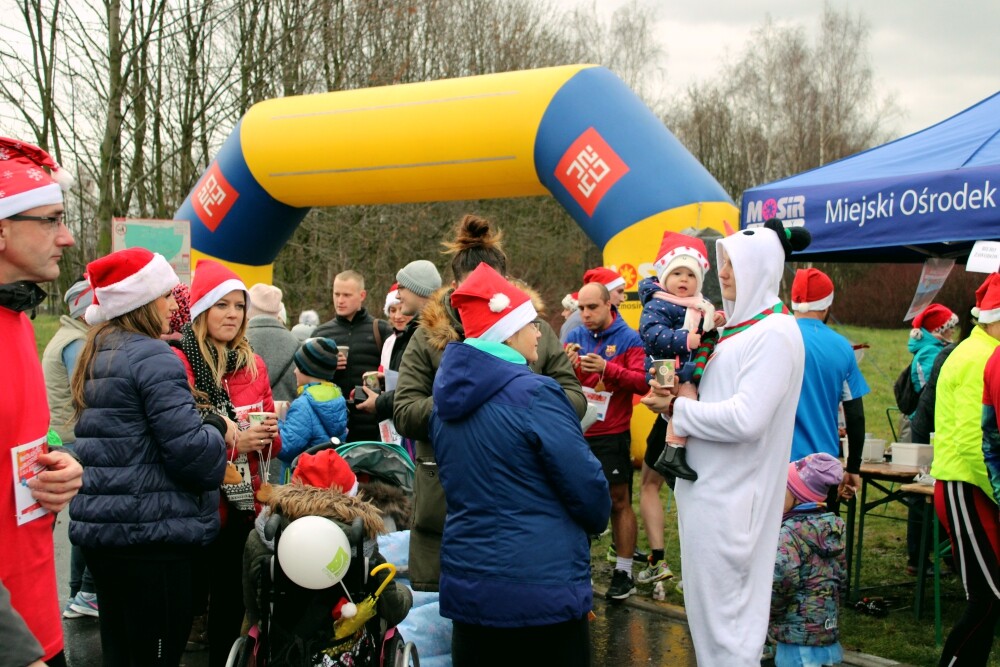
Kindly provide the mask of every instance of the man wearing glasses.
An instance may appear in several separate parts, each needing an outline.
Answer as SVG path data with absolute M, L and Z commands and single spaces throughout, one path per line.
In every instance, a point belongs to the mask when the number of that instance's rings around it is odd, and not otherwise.
M 25 312 L 34 310 L 47 296 L 38 284 L 56 280 L 63 251 L 75 242 L 63 221 L 62 170 L 44 150 L 14 139 L 0 138 L 0 342 L 0 368 L 4 369 L 0 400 L 0 543 L 0 636 L 10 664 L 65 665 L 52 536 L 55 513 L 64 508 L 82 485 L 82 467 L 72 456 L 62 451 L 47 451 L 49 415 L 42 369 L 37 354 L 33 328 Z

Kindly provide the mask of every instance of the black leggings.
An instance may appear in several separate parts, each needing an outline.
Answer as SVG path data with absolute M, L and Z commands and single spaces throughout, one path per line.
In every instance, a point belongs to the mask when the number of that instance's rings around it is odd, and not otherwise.
M 935 484 L 935 504 L 938 517 L 946 527 L 951 543 L 956 566 L 962 579 L 968 601 L 963 615 L 956 623 L 947 637 L 939 665 L 945 667 L 986 666 L 992 645 L 995 629 L 1000 618 L 1000 569 L 998 565 L 1000 549 L 1000 517 L 997 504 L 975 485 L 963 482 L 939 481 Z
M 249 532 L 254 529 L 252 514 L 235 512 L 230 508 L 227 522 L 216 539 L 206 550 L 209 585 L 208 617 L 209 667 L 223 667 L 233 644 L 240 634 L 245 614 L 242 574 L 243 553 Z
M 514 664 L 524 667 L 587 667 L 591 664 L 590 649 L 589 620 L 585 616 L 580 619 L 549 625 L 518 628 L 497 628 L 453 622 L 452 659 L 454 667 L 498 667 Z M 512 660 L 511 653 L 517 647 L 517 658 Z
M 93 577 L 100 605 L 100 633 L 104 667 L 176 667 L 180 663 L 192 622 L 191 603 L 191 580 L 192 562 L 191 558 L 161 559 L 136 557 L 121 550 L 84 548 L 84 556 Z

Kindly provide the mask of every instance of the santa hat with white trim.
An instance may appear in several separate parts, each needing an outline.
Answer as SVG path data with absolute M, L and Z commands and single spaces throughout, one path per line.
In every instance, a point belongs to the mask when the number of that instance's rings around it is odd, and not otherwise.
M 502 343 L 538 317 L 529 295 L 514 286 L 489 265 L 482 262 L 451 295 L 451 304 L 459 313 L 466 337 Z
M 976 305 L 972 310 L 972 315 L 977 318 L 979 323 L 987 324 L 1000 321 L 1000 273 L 994 272 L 988 276 L 976 292 Z
M 585 285 L 593 282 L 597 282 L 602 284 L 610 291 L 625 285 L 625 279 L 617 272 L 604 267 L 597 267 L 587 270 L 583 277 L 583 284 Z
M 245 297 L 249 302 L 249 291 L 238 275 L 229 268 L 218 262 L 206 259 L 200 259 L 196 265 L 191 286 L 191 295 L 190 316 L 192 321 L 229 293 L 235 290 L 241 290 L 245 293 Z
M 792 309 L 797 312 L 803 313 L 811 311 L 822 311 L 831 307 L 834 297 L 834 285 L 828 275 L 816 268 L 797 269 L 791 289 L 791 297 Z
M 383 311 L 387 317 L 389 314 L 389 309 L 394 306 L 401 304 L 401 301 L 399 297 L 398 283 L 393 283 L 388 292 L 386 298 Z
M 921 329 L 925 329 L 935 336 L 939 336 L 947 330 L 955 327 L 959 324 L 958 317 L 948 307 L 933 302 L 914 318 L 910 337 L 918 340 L 922 338 Z
M 163 256 L 143 248 L 136 247 L 118 251 L 93 261 L 87 265 L 87 277 L 93 289 L 94 303 L 86 308 L 85 319 L 88 324 L 93 325 L 111 320 L 154 301 L 170 292 L 180 281 L 170 265 Z
M 661 285 L 665 283 L 667 276 L 674 270 L 681 267 L 688 268 L 694 275 L 697 281 L 697 293 L 701 292 L 705 274 L 710 268 L 707 249 L 701 239 L 667 230 L 664 233 L 654 266 Z
M 38 147 L 16 139 L 0 137 L 0 218 L 6 218 L 40 206 L 59 204 L 63 202 L 62 192 L 69 189 L 73 182 L 72 176 L 60 167 L 47 152 Z M 52 173 L 45 172 L 45 167 Z

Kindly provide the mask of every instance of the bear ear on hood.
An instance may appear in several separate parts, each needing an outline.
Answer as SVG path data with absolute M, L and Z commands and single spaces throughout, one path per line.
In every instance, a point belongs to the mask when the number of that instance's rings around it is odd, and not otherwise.
M 786 228 L 781 221 L 775 218 L 771 218 L 764 222 L 762 226 L 775 232 L 781 243 L 785 256 L 785 261 L 790 261 L 792 252 L 796 252 L 804 250 L 811 242 L 811 234 L 803 227 L 790 227 Z

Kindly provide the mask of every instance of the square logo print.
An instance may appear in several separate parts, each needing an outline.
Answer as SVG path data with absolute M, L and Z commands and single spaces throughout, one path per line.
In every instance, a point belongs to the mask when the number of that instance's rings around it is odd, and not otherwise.
M 629 168 L 620 157 L 594 128 L 590 127 L 585 131 L 571 144 L 556 167 L 555 176 L 569 192 L 584 211 L 591 217 L 603 197 L 617 181 L 629 172 Z
M 196 213 L 204 225 L 214 232 L 238 198 L 239 194 L 225 178 L 222 173 L 217 162 L 214 162 L 204 176 L 193 194 L 192 205 Z

